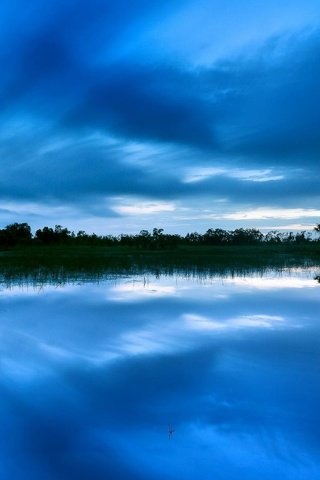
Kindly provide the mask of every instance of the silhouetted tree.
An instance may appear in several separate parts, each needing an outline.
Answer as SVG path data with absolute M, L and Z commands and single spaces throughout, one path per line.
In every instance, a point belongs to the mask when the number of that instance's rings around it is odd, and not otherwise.
M 54 230 L 51 228 L 46 226 L 42 228 L 44 229 L 38 229 L 35 234 L 35 237 L 37 241 L 43 244 L 49 244 L 56 243 L 56 236 Z
M 56 244 L 58 243 L 63 244 L 70 240 L 70 239 L 74 238 L 74 234 L 70 232 L 67 228 L 64 228 L 60 225 L 56 225 L 54 229 L 50 227 L 45 226 L 42 230 L 38 229 L 36 232 L 35 237 L 37 241 L 43 244 Z
M 142 248 L 150 248 L 150 246 L 152 242 L 152 238 L 151 233 L 147 230 L 141 230 L 139 234 L 136 238 L 138 246 Z
M 273 231 L 269 231 L 265 236 L 264 239 L 266 242 L 275 244 L 276 243 L 281 243 L 284 237 L 284 234 L 276 230 L 271 230 Z
M 99 236 L 95 234 L 88 234 L 83 230 L 79 230 L 76 235 L 61 225 L 57 225 L 53 228 L 47 226 L 37 230 L 33 240 L 30 226 L 26 223 L 13 223 L 0 230 L 0 246 L 7 247 L 34 242 L 36 244 L 51 245 L 49 244 L 70 245 L 86 245 L 91 246 L 95 245 L 116 246 L 118 245 L 142 249 L 159 249 L 174 248 L 180 245 L 187 245 L 198 246 L 205 245 L 209 246 L 232 245 L 251 245 L 258 244 L 262 242 L 269 243 L 280 243 L 299 244 L 313 242 L 319 242 L 320 240 L 312 240 L 311 233 L 304 231 L 295 233 L 291 232 L 280 232 L 276 230 L 272 230 L 264 236 L 258 229 L 250 228 L 239 228 L 232 231 L 228 231 L 218 228 L 214 229 L 210 228 L 203 234 L 196 232 L 192 232 L 182 236 L 175 234 L 166 234 L 162 228 L 153 228 L 152 233 L 144 229 L 135 235 L 123 234 L 116 236 L 109 235 L 103 236 Z M 315 232 L 320 233 L 320 223 L 313 228 Z
M 30 243 L 32 239 L 31 228 L 27 223 L 14 223 L 10 224 L 0 231 L 0 244 L 7 246 L 24 245 Z
M 185 238 L 187 244 L 198 245 L 202 243 L 202 236 L 197 232 L 191 232 L 193 233 L 188 233 Z
M 203 243 L 207 245 L 222 245 L 226 244 L 230 242 L 231 236 L 229 232 L 222 229 L 216 228 L 218 229 L 209 229 L 203 236 Z
M 263 239 L 263 235 L 259 230 L 255 229 L 246 229 L 241 228 L 234 230 L 232 233 L 232 242 L 235 244 L 255 244 L 259 242 Z
M 306 233 L 306 231 L 300 231 L 302 232 L 298 232 L 295 236 L 295 243 L 306 243 L 311 241 L 311 235 L 310 233 Z

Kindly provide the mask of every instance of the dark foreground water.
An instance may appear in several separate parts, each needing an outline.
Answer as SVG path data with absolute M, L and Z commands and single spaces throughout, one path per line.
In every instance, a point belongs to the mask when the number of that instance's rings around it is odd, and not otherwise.
M 220 278 L 187 278 L 183 276 L 137 276 L 107 279 L 99 283 L 0 287 L 0 480 L 22 480 L 169 479 L 320 480 L 320 285 L 314 278 L 318 272 L 313 269 Z M 175 433 L 168 434 L 168 425 Z

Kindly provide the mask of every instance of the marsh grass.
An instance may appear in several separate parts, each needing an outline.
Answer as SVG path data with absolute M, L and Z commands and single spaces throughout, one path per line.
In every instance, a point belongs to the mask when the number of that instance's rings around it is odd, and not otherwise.
M 174 249 L 154 250 L 144 250 L 130 247 L 62 246 L 33 246 L 18 248 L 0 252 L 0 282 L 7 284 L 18 282 L 43 283 L 61 283 L 72 281 L 98 280 L 113 275 L 139 274 L 148 272 L 156 275 L 180 273 L 197 276 L 245 274 L 254 271 L 264 271 L 271 268 L 280 270 L 286 268 L 292 268 L 300 266 L 320 266 L 320 247 L 318 243 L 302 245 L 279 245 L 261 244 L 254 246 L 181 246 Z

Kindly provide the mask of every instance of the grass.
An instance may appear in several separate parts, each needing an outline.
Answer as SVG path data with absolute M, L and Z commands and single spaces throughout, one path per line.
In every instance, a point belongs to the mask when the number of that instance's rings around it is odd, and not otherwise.
M 22 247 L 0 252 L 0 281 L 7 283 L 15 281 L 50 282 L 98 278 L 113 274 L 123 274 L 148 272 L 170 274 L 178 271 L 194 275 L 206 275 L 243 273 L 255 270 L 263 270 L 273 268 L 281 269 L 291 267 L 310 265 L 320 267 L 320 243 L 311 243 L 309 244 L 282 244 L 278 245 L 266 244 L 260 244 L 252 246 L 180 246 L 171 250 L 143 250 L 130 247 L 71 246 L 38 246 Z

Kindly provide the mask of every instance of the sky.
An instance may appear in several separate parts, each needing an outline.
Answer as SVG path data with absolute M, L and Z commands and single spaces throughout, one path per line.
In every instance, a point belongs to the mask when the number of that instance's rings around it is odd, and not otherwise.
M 28 222 L 33 229 L 60 224 L 71 229 L 104 234 L 137 233 L 142 229 L 162 228 L 169 233 L 205 232 L 209 228 L 231 229 L 253 227 L 266 231 L 274 229 L 309 230 L 320 221 L 320 107 L 320 4 L 318 0 L 241 0 L 116 0 L 83 0 L 47 1 L 2 0 L 0 8 L 0 56 L 2 64 L 0 83 L 0 228 L 12 222 Z

